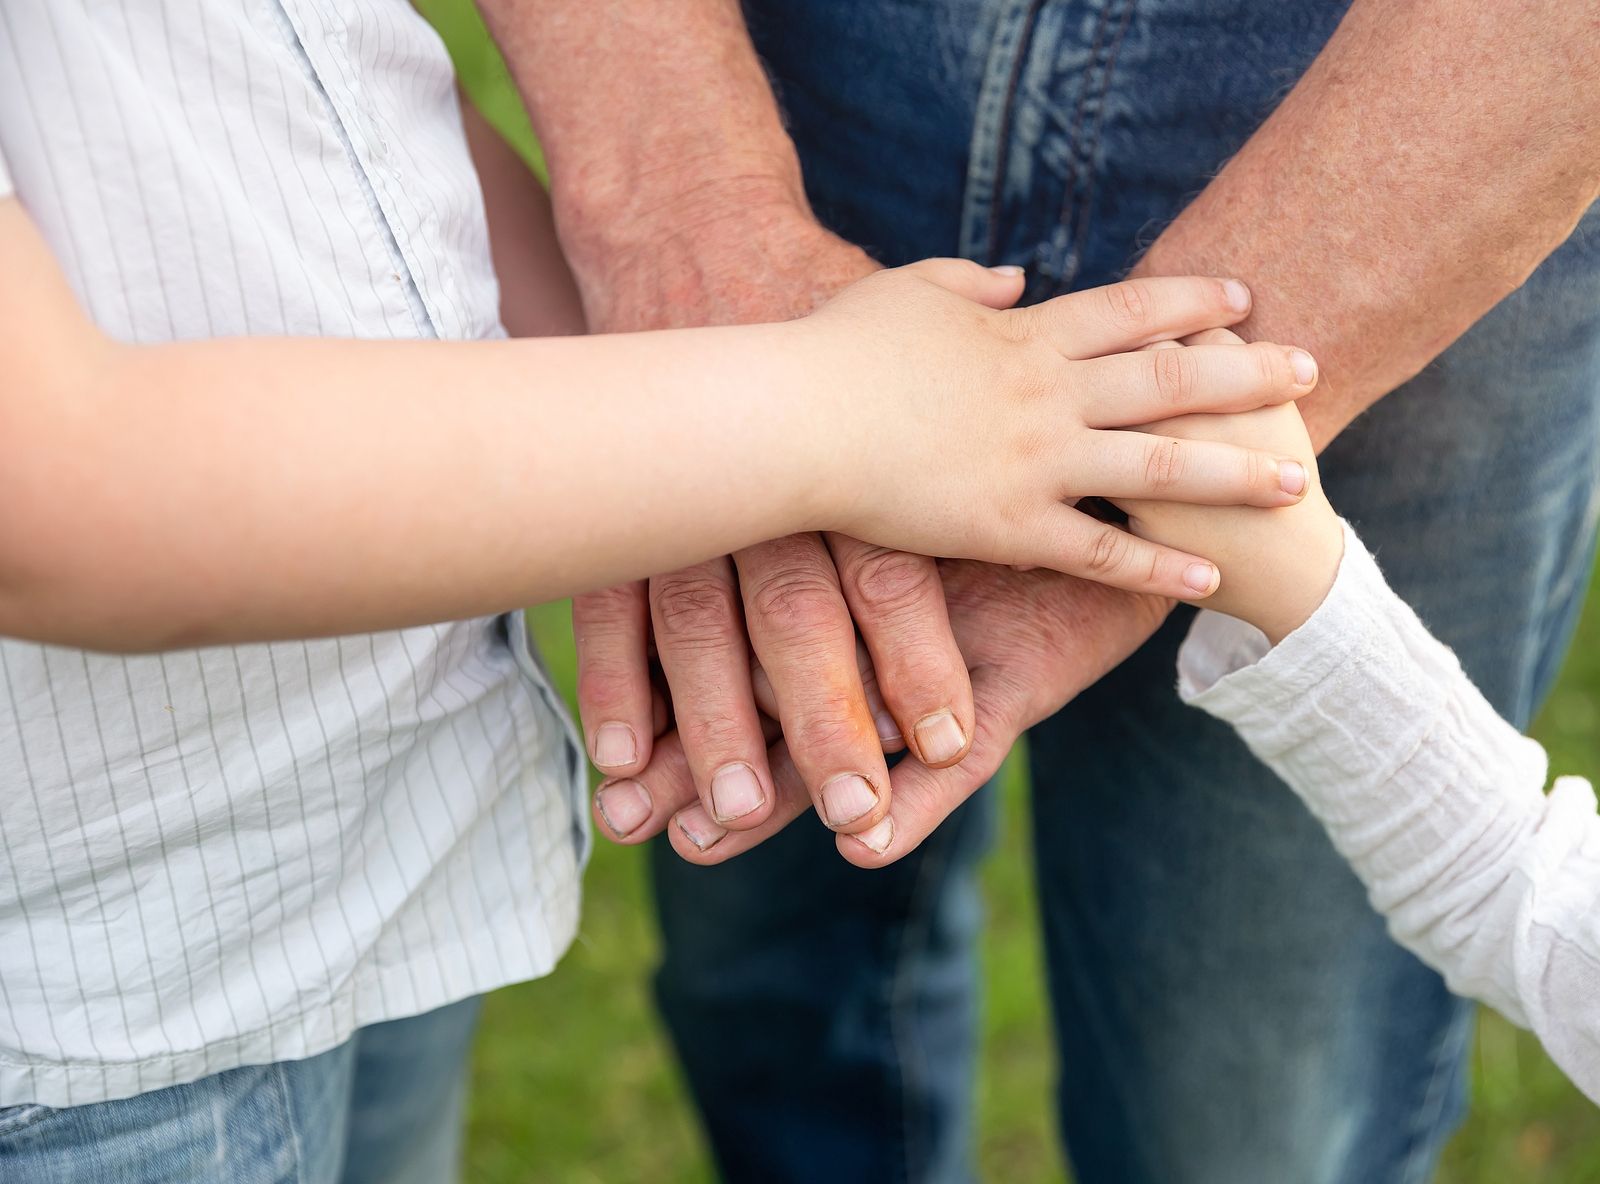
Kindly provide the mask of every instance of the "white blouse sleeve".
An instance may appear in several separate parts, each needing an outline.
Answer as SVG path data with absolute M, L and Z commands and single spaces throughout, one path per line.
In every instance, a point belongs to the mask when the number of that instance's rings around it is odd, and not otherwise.
M 1386 584 L 1374 560 L 1347 525 L 1345 554 L 1334 586 L 1319 611 L 1275 648 L 1252 626 L 1212 612 L 1200 613 L 1179 655 L 1181 697 L 1234 726 L 1253 751 L 1301 797 L 1360 876 L 1396 940 L 1443 974 L 1452 991 L 1486 1001 L 1514 1022 L 1534 1030 L 1554 1059 L 1589 1097 L 1600 1102 L 1600 821 L 1590 783 L 1578 777 L 1560 778 L 1545 796 L 1546 752 L 1501 719 L 1463 672 L 1457 660 Z

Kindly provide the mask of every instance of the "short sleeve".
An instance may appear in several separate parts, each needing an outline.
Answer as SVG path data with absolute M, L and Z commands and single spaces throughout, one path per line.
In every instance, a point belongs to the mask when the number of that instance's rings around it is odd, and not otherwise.
M 13 195 L 14 189 L 7 166 L 3 148 L 0 148 L 0 200 Z

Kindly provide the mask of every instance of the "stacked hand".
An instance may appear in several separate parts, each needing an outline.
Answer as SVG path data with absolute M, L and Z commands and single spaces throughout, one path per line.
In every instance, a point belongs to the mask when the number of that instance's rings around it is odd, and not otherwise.
M 804 323 L 830 356 L 845 356 L 856 390 L 862 373 L 890 376 L 934 352 L 950 383 L 929 387 L 920 416 L 901 413 L 840 448 L 858 448 L 859 487 L 828 493 L 852 534 L 794 535 L 649 581 L 583 597 L 575 605 L 582 715 L 591 756 L 609 779 L 595 799 L 601 828 L 619 841 L 638 842 L 669 825 L 678 851 L 706 863 L 746 850 L 814 804 L 853 862 L 884 863 L 908 851 L 996 768 L 1018 735 L 1127 655 L 1165 614 L 1165 596 L 1201 597 L 1216 589 L 1217 571 L 1202 557 L 1162 547 L 1068 508 L 1081 495 L 1261 506 L 1293 505 L 1309 483 L 1304 466 L 1216 441 L 1166 438 L 1122 430 L 1185 412 L 1227 412 L 1286 402 L 1310 389 L 1316 374 L 1307 357 L 1271 344 L 1135 352 L 1145 345 L 1242 320 L 1249 297 L 1238 284 L 1198 279 L 1147 281 L 1079 294 L 1033 308 L 1000 312 L 1020 295 L 1021 280 L 955 261 L 936 261 L 854 285 Z M 663 309 L 675 320 L 777 320 L 809 312 L 821 274 L 846 279 L 872 270 L 864 255 L 810 226 L 790 270 L 768 254 L 752 265 L 775 282 L 743 288 L 727 276 L 680 269 L 670 291 L 631 272 L 629 289 L 577 268 L 586 288 L 609 294 L 587 302 L 596 330 L 648 327 L 627 309 Z M 858 541 L 857 535 L 905 546 L 942 549 L 993 562 L 945 562 Z M 897 472 L 892 459 L 901 450 L 947 457 L 947 464 Z M 993 392 L 985 415 L 972 416 L 967 391 L 975 376 Z M 935 513 L 968 488 L 984 488 L 967 514 Z M 880 328 L 854 356 L 835 347 L 876 321 Z M 890 777 L 882 753 L 904 747 L 911 752 Z M 830 412 L 828 390 L 818 391 L 819 414 Z M 639 299 L 620 307 L 615 295 L 631 289 Z M 650 677 L 653 651 L 666 687 Z M 997 563 L 1049 565 L 1024 572 Z

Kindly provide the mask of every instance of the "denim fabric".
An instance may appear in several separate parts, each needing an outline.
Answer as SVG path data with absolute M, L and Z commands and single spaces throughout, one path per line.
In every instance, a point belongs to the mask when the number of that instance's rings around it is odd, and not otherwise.
M 1173 661 L 1187 619 L 1179 615 L 1142 652 L 1031 735 L 1038 877 L 1059 1046 L 1061 1131 L 1082 1184 L 1406 1184 L 1427 1179 L 1462 1110 L 1471 1009 L 1388 939 L 1353 878 L 1304 810 L 1221 726 L 1176 701 Z M 1326 0 L 754 0 L 746 12 L 785 106 L 819 215 L 889 264 L 948 252 L 1028 266 L 1031 299 L 1115 280 L 1255 129 L 1328 39 L 1345 6 Z M 709 872 L 658 854 L 654 868 L 667 945 L 658 993 L 729 1180 L 954 1181 L 970 1179 L 970 1093 L 977 999 L 972 957 L 980 923 L 974 877 L 990 829 L 991 793 L 984 790 L 914 856 L 882 873 L 845 869 L 819 826 L 794 827 L 779 841 Z M 1427 370 L 1344 432 L 1323 461 L 1330 494 L 1379 556 L 1389 576 L 1510 719 L 1525 723 L 1553 678 L 1585 591 L 1600 500 L 1600 210 L 1518 291 Z
M 374 1184 L 444 1184 L 456 1178 L 467 1060 L 480 1003 L 475 997 L 418 1017 L 367 1026 L 339 1047 L 309 1059 L 242 1068 L 124 1099 L 60 1109 L 29 1105 L 0 1111 L 0 1180 L 8 1184 Z

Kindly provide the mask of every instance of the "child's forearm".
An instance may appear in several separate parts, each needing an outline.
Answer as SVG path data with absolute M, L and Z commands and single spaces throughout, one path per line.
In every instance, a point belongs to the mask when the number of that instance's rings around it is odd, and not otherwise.
M 1543 748 L 1502 721 L 1453 658 L 1383 582 L 1369 556 L 1350 535 L 1344 564 L 1327 600 L 1308 622 L 1270 653 L 1240 624 L 1203 613 L 1184 648 L 1181 667 L 1185 697 L 1235 726 L 1252 750 L 1300 795 L 1361 878 L 1397 940 L 1443 974 L 1454 991 L 1483 1000 L 1538 1034 L 1556 1060 L 1590 1096 L 1600 1100 L 1600 910 L 1600 821 L 1588 782 L 1564 778 L 1546 798 Z
M 35 236 L 37 284 L 0 286 L 0 319 L 8 326 L 0 417 L 8 450 L 0 468 L 0 633 L 119 650 L 374 630 L 514 607 L 664 570 L 810 525 L 793 492 L 812 488 L 800 407 L 815 400 L 794 326 L 491 343 L 238 339 L 144 347 L 107 343 L 82 316 Z M 7 267 L 29 267 L 29 245 L 7 254 Z M 0 203 L 0 217 L 21 218 L 15 203 Z

